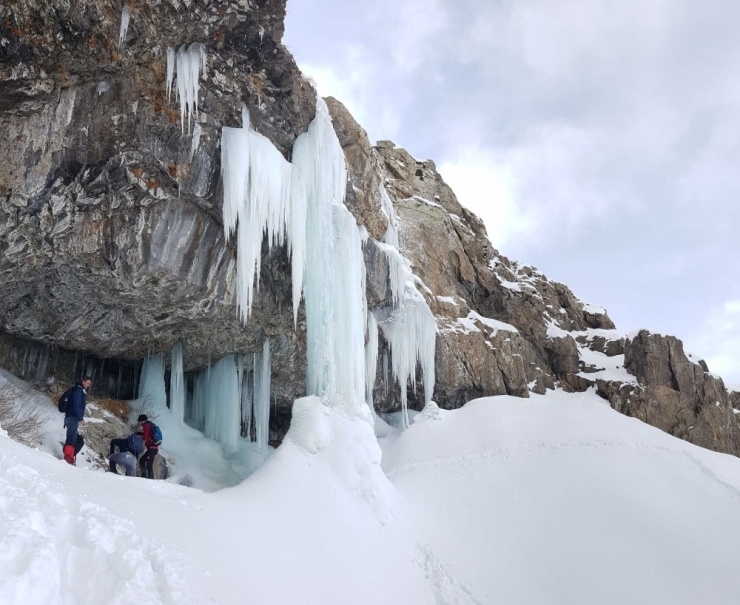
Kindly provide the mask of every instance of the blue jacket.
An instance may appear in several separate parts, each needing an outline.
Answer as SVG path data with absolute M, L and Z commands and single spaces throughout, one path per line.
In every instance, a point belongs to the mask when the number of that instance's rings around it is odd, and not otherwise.
M 83 421 L 86 404 L 86 393 L 82 385 L 78 383 L 73 389 L 71 397 L 71 403 L 65 416 L 72 417 L 76 417 L 78 421 Z

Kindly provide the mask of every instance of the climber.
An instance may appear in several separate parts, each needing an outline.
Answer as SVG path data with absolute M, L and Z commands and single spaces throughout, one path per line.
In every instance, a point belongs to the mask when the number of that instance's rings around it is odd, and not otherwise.
M 116 464 L 121 464 L 124 468 L 127 476 L 135 476 L 136 472 L 136 462 L 138 458 L 144 450 L 144 443 L 141 437 L 137 434 L 133 434 L 125 439 L 112 439 L 110 443 L 109 452 L 109 471 L 113 473 L 117 473 L 117 469 Z M 116 447 L 119 447 L 119 453 L 114 453 Z
M 141 436 L 147 449 L 145 454 L 141 457 L 139 461 L 141 476 L 150 479 L 154 479 L 153 463 L 159 448 L 159 443 L 156 438 L 154 427 L 153 423 L 149 420 L 147 414 L 139 414 L 137 432 Z
M 65 415 L 64 425 L 66 429 L 66 438 L 63 450 L 64 460 L 71 465 L 75 465 L 75 458 L 76 454 L 75 447 L 78 442 L 78 428 L 85 425 L 84 416 L 85 412 L 87 391 L 91 388 L 92 381 L 89 376 L 85 376 L 82 380 L 73 387 L 70 398 L 70 404 L 67 409 Z

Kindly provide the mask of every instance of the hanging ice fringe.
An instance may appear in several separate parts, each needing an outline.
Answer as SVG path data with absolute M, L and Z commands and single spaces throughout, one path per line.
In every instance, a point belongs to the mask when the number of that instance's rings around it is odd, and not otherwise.
M 169 101 L 175 76 L 177 80 L 176 92 L 180 102 L 181 124 L 181 131 L 185 133 L 185 120 L 187 116 L 188 133 L 190 133 L 191 116 L 197 116 L 199 100 L 200 78 L 206 75 L 207 53 L 205 45 L 198 43 L 188 45 L 182 45 L 176 54 L 173 48 L 167 48 L 167 65 L 166 86 L 167 96 Z
M 122 11 L 121 22 L 119 33 L 119 50 L 123 44 L 125 40 L 130 20 L 130 10 L 128 4 L 124 4 Z

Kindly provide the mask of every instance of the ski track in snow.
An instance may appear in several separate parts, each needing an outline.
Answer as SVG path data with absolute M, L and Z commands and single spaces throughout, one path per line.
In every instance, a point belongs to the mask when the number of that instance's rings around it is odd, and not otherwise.
M 0 456 L 0 603 L 34 604 L 68 603 L 97 605 L 103 603 L 112 605 L 139 602 L 166 604 L 194 603 L 165 556 L 164 549 L 142 535 L 129 520 L 114 516 L 100 506 L 86 501 L 84 495 L 70 496 L 68 487 L 46 478 L 34 468 L 20 462 L 13 454 L 2 452 Z

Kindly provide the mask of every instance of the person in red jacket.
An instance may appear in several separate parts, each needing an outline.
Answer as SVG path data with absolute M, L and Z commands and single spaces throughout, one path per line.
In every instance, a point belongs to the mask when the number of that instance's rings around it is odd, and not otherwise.
M 158 451 L 158 445 L 154 443 L 152 425 L 145 413 L 138 416 L 138 425 L 137 430 L 141 435 L 146 447 L 146 451 L 139 460 L 139 464 L 141 472 L 141 476 L 145 478 L 154 479 L 153 464 Z

